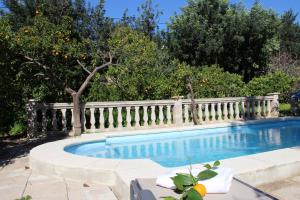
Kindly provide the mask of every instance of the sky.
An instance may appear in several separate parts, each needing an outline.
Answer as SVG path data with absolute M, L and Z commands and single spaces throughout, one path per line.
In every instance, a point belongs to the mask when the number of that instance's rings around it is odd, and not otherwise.
M 137 15 L 137 7 L 145 0 L 106 0 L 106 9 L 108 17 L 116 18 L 120 18 L 127 7 L 130 15 Z M 186 0 L 153 0 L 154 4 L 159 5 L 160 10 L 163 11 L 163 15 L 160 18 L 160 22 L 159 26 L 164 29 L 165 23 L 169 21 L 170 16 L 171 16 L 176 12 L 180 12 L 180 8 L 186 5 Z M 263 7 L 267 9 L 272 9 L 276 11 L 276 12 L 280 14 L 290 9 L 294 10 L 295 13 L 299 13 L 299 17 L 298 15 L 297 20 L 300 24 L 300 0 L 259 0 Z M 249 9 L 255 0 L 230 0 L 231 4 L 232 3 L 242 2 Z M 100 0 L 85 0 L 95 6 Z M 0 6 L 1 8 L 1 3 Z
M 106 7 L 107 15 L 111 17 L 117 18 L 121 17 L 125 9 L 128 8 L 129 14 L 133 14 L 133 15 L 137 14 L 137 7 L 145 0 L 106 0 Z M 280 14 L 290 9 L 294 10 L 295 13 L 299 13 L 299 17 L 298 15 L 297 20 L 300 24 L 300 0 L 259 0 L 263 7 L 267 9 L 272 9 L 276 11 L 276 12 Z M 161 11 L 163 11 L 163 15 L 160 17 L 161 27 L 165 27 L 164 23 L 168 22 L 170 17 L 176 12 L 180 12 L 180 8 L 186 5 L 187 0 L 153 0 L 154 4 L 158 4 Z M 248 8 L 252 6 L 255 0 L 230 0 L 230 3 L 234 3 L 241 2 Z M 92 4 L 97 4 L 98 0 L 87 0 Z

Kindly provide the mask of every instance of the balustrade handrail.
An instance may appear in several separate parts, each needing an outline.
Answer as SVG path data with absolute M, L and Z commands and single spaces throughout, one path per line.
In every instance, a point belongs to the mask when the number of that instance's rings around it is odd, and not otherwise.
M 133 129 L 162 127 L 167 126 L 175 126 L 192 125 L 191 106 L 191 99 L 178 99 L 160 100 L 128 101 L 87 102 L 81 103 L 80 116 L 83 129 L 94 131 Z M 278 93 L 271 93 L 266 96 L 240 97 L 213 98 L 195 99 L 197 115 L 201 124 L 207 123 L 227 121 L 257 119 L 261 118 L 278 117 Z M 74 120 L 73 111 L 73 103 L 40 103 L 32 100 L 27 104 L 28 120 L 28 132 L 32 135 L 39 131 L 43 132 L 52 131 L 68 131 L 72 132 Z

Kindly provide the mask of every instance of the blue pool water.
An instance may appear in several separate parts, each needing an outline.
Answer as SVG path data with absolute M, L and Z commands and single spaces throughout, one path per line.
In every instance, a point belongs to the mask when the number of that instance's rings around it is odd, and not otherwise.
M 121 159 L 131 159 L 148 158 L 166 167 L 174 167 L 217 160 L 247 155 L 296 146 L 300 146 L 300 121 L 294 120 L 288 120 L 286 121 L 280 121 L 241 126 L 235 126 L 218 128 L 195 130 L 162 133 L 158 134 L 153 134 L 117 137 L 112 137 L 102 141 L 78 144 L 65 147 L 65 151 L 75 154 L 86 156 L 95 157 Z

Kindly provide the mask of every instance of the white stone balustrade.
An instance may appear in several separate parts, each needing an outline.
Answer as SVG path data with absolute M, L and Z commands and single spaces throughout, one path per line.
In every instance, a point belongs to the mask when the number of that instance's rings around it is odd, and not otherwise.
M 191 100 L 187 99 L 173 99 L 171 100 L 132 101 L 114 102 L 89 102 L 81 105 L 81 121 L 83 131 L 98 132 L 105 131 L 120 130 L 143 129 L 172 126 L 178 126 L 193 125 L 191 109 Z M 197 106 L 197 113 L 201 124 L 227 121 L 255 119 L 273 117 L 278 117 L 278 92 L 268 96 L 252 97 L 213 98 L 211 99 L 194 99 Z M 28 116 L 28 127 L 29 135 L 33 136 L 35 134 L 44 132 L 55 131 L 72 132 L 74 122 L 73 111 L 73 103 L 38 103 L 31 99 L 27 106 Z

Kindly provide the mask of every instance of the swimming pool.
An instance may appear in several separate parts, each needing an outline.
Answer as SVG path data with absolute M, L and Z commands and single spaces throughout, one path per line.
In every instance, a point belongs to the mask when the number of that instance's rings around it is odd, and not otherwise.
M 79 155 L 93 157 L 121 159 L 135 159 L 148 158 L 166 167 L 174 167 L 211 161 L 247 155 L 285 148 L 296 146 L 300 146 L 300 121 L 296 120 L 288 120 L 284 121 L 268 122 L 256 124 L 204 129 L 150 134 L 116 137 L 112 137 L 105 140 L 93 142 L 77 144 L 65 147 L 65 151 Z

